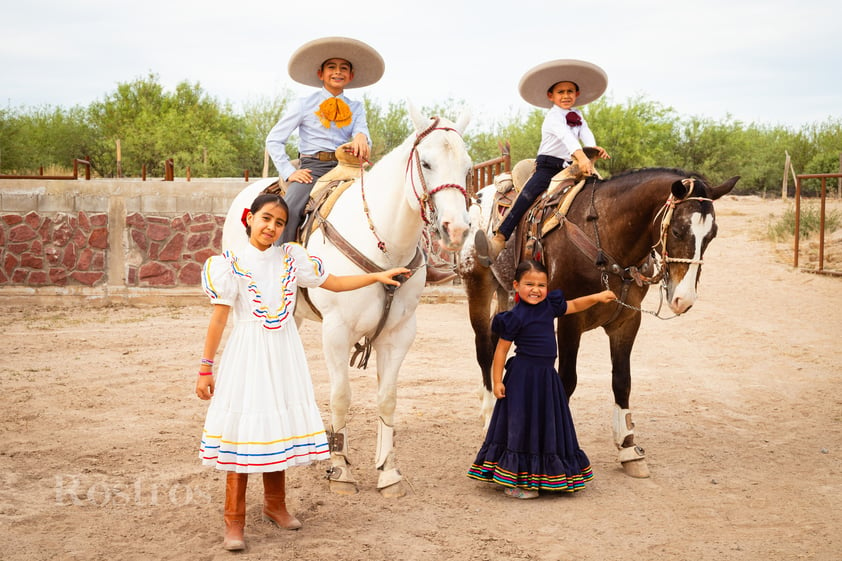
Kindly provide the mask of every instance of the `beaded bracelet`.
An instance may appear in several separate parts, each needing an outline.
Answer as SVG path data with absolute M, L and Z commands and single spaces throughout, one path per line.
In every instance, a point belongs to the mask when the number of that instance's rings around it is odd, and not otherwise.
M 197 373 L 199 374 L 197 375 L 202 376 L 208 376 L 213 374 L 213 372 L 212 371 L 206 372 L 201 372 L 201 371 Z
M 204 358 L 202 358 L 201 361 L 201 365 L 213 366 L 214 362 L 212 359 Z

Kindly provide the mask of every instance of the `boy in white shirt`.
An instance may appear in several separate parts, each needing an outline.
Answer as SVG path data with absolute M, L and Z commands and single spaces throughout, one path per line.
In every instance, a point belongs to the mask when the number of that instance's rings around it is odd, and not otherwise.
M 481 263 L 489 265 L 496 259 L 523 216 L 540 194 L 546 190 L 552 177 L 575 161 L 585 175 L 592 175 L 594 171 L 592 163 L 584 153 L 582 146 L 598 149 L 600 158 L 609 158 L 608 152 L 596 145 L 595 138 L 580 111 L 573 107 L 584 105 L 599 98 L 607 87 L 607 77 L 602 69 L 588 62 L 569 59 L 562 59 L 548 62 L 535 67 L 526 73 L 521 80 L 519 87 L 521 95 L 527 102 L 540 107 L 550 107 L 542 126 L 542 140 L 538 150 L 535 172 L 523 188 L 507 216 L 501 224 L 490 243 L 483 231 L 478 231 L 475 240 L 477 255 Z

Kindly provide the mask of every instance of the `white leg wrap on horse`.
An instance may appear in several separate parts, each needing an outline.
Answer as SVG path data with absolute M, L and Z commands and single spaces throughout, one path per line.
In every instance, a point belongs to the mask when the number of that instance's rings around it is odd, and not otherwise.
M 634 424 L 632 421 L 630 409 L 622 409 L 615 403 L 613 413 L 612 426 L 615 444 L 618 448 L 622 448 L 627 437 L 634 434 Z
M 348 446 L 347 427 L 343 427 L 339 430 L 335 430 L 331 427 L 328 437 L 331 459 L 331 468 L 328 472 L 328 480 L 333 481 L 355 484 L 356 482 L 350 470 L 347 455 Z
M 621 448 L 618 455 L 618 461 L 621 463 L 645 459 L 644 450 L 639 446 L 636 445 L 624 448 Z
M 395 455 L 393 447 L 394 441 L 394 428 L 386 424 L 381 417 L 379 418 L 375 461 L 375 466 L 380 472 L 378 478 L 377 489 L 383 489 L 399 483 L 403 478 L 399 471 L 395 466 Z
M 339 429 L 330 428 L 328 434 L 328 442 L 331 455 L 338 455 L 347 458 L 348 440 L 347 427 L 344 426 Z
M 399 470 L 393 467 L 393 468 L 384 470 L 379 474 L 377 486 L 378 489 L 383 489 L 401 482 L 403 478 Z M 394 462 L 390 460 L 389 464 L 392 466 Z M 393 452 L 389 454 L 393 457 Z
M 488 429 L 496 400 L 493 393 L 487 390 L 482 385 L 481 390 L 481 415 L 484 425 L 484 430 Z
M 378 418 L 378 426 L 376 448 L 375 463 L 376 469 L 382 469 L 386 461 L 393 449 L 394 439 L 394 428 L 386 424 L 382 418 Z

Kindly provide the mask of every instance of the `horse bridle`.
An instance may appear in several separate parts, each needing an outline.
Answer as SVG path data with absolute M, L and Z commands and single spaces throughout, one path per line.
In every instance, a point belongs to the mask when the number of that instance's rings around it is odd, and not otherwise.
M 656 215 L 655 221 L 659 215 L 663 214 L 660 226 L 660 237 L 658 242 L 652 246 L 653 251 L 658 251 L 658 247 L 662 248 L 659 251 L 665 264 L 676 263 L 694 264 L 703 265 L 703 259 L 674 258 L 668 256 L 666 245 L 668 228 L 671 224 L 672 217 L 676 206 L 681 203 L 693 200 L 707 202 L 713 202 L 712 199 L 705 197 L 691 197 L 695 186 L 695 178 L 687 178 L 682 180 L 682 184 L 688 189 L 687 194 L 683 197 L 678 199 L 671 193 L 666 202 Z
M 679 199 L 672 192 L 664 204 L 655 216 L 653 223 L 660 215 L 659 237 L 658 241 L 652 245 L 650 254 L 645 261 L 655 261 L 656 272 L 651 276 L 647 276 L 640 272 L 642 264 L 622 269 L 615 261 L 611 271 L 620 276 L 623 283 L 623 295 L 615 301 L 621 306 L 652 315 L 661 319 L 671 319 L 679 316 L 675 315 L 668 318 L 660 317 L 661 302 L 657 311 L 653 312 L 628 304 L 624 301 L 630 280 L 634 280 L 640 286 L 660 283 L 663 292 L 670 277 L 669 268 L 670 263 L 696 264 L 703 265 L 703 259 L 669 257 L 667 249 L 667 236 L 675 208 L 679 204 L 693 200 L 704 202 L 713 202 L 711 198 L 705 197 L 691 196 L 695 187 L 696 178 L 684 178 L 681 183 L 687 188 L 687 193 Z M 596 220 L 593 219 L 598 251 L 603 258 L 602 265 L 598 264 L 602 270 L 602 281 L 605 288 L 609 290 L 608 275 L 609 270 L 605 266 L 604 253 L 600 246 Z M 592 209 L 595 209 L 593 200 L 595 189 L 591 192 L 592 200 Z M 622 272 L 629 272 L 629 277 L 623 276 Z M 655 258 L 660 255 L 660 259 Z
M 466 208 L 470 201 L 465 187 L 458 184 L 449 183 L 440 185 L 432 189 L 428 188 L 422 168 L 420 156 L 416 149 L 423 139 L 435 130 L 450 131 L 455 132 L 461 136 L 459 131 L 450 127 L 439 127 L 440 117 L 434 117 L 431 126 L 417 134 L 410 152 L 406 170 L 410 175 L 410 180 L 414 194 L 419 204 L 422 219 L 427 226 L 431 221 L 427 214 L 427 208 L 432 216 L 436 214 L 436 208 L 432 196 L 445 189 L 455 189 L 461 192 L 466 202 Z M 421 193 L 419 194 L 414 178 L 417 173 L 421 187 Z M 415 163 L 415 174 L 410 173 L 413 159 Z
M 425 226 L 429 226 L 431 221 L 427 214 L 428 208 L 430 215 L 436 215 L 436 210 L 433 195 L 445 189 L 456 189 L 462 193 L 466 201 L 466 208 L 469 201 L 469 197 L 465 188 L 457 184 L 443 184 L 436 187 L 432 190 L 428 189 L 419 154 L 416 149 L 422 140 L 435 130 L 452 131 L 460 135 L 459 131 L 450 127 L 439 127 L 440 118 L 435 116 L 430 126 L 416 135 L 407 162 L 406 171 L 410 176 L 410 180 L 415 197 L 419 204 L 420 214 Z M 377 240 L 377 246 L 383 253 L 388 255 L 388 250 L 385 243 L 378 234 L 371 218 L 365 194 L 364 176 L 361 176 L 360 181 L 363 207 L 370 230 Z M 420 195 L 415 184 L 415 177 L 417 173 L 421 187 Z M 415 174 L 410 173 L 413 160 L 415 160 Z

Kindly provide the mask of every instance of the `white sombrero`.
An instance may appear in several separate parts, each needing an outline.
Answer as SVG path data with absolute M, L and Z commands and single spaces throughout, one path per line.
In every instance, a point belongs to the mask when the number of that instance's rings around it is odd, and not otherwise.
M 519 83 L 519 91 L 524 100 L 533 105 L 540 107 L 551 107 L 552 103 L 547 96 L 548 88 L 561 81 L 568 81 L 576 83 L 579 87 L 580 94 L 573 106 L 582 106 L 599 98 L 605 91 L 607 87 L 607 75 L 599 66 L 585 61 L 570 59 L 560 59 L 543 63 L 526 72 Z
M 362 41 L 344 37 L 326 37 L 311 41 L 297 49 L 290 58 L 288 66 L 289 75 L 297 82 L 311 86 L 320 87 L 324 84 L 319 80 L 317 73 L 324 61 L 333 58 L 341 58 L 349 61 L 353 65 L 354 78 L 346 87 L 350 88 L 367 86 L 377 82 L 383 75 L 385 68 L 385 63 L 378 52 Z

